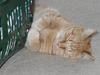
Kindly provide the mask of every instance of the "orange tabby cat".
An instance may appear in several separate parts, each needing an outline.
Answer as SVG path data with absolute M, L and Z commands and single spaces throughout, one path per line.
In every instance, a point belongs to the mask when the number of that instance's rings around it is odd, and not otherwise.
M 31 28 L 28 34 L 27 40 L 26 43 L 26 47 L 30 48 L 34 51 L 36 51 L 44 53 L 59 55 L 64 57 L 73 58 L 71 59 L 75 58 L 79 58 L 81 55 L 88 56 L 87 58 L 91 58 L 93 59 L 91 48 L 91 42 L 92 34 L 93 36 L 96 32 L 96 30 L 90 29 L 85 30 L 84 28 L 79 26 L 75 26 L 74 24 L 69 21 L 64 19 L 62 16 L 57 10 L 48 8 L 41 12 L 42 14 L 39 19 L 38 19 L 34 22 L 33 23 Z

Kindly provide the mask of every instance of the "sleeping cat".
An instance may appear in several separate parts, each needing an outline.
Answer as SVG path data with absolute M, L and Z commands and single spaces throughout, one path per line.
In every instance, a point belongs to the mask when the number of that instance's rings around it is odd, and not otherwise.
M 81 57 L 83 55 L 84 57 L 94 59 L 93 54 L 92 56 L 91 43 L 91 39 L 96 32 L 96 30 L 92 29 L 84 29 L 84 28 L 80 26 L 76 26 L 71 22 L 65 19 L 57 10 L 49 8 L 47 8 L 40 13 L 41 14 L 39 19 L 38 19 L 34 22 L 33 22 L 30 30 L 28 34 L 27 39 L 25 46 L 28 48 L 32 49 L 33 51 L 37 51 L 43 53 L 51 54 L 56 55 L 58 55 L 69 58 L 74 59 Z

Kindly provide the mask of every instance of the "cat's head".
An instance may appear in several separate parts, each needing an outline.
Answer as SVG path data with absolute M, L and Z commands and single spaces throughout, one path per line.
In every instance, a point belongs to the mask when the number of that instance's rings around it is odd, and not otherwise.
M 72 32 L 74 33 L 70 32 L 72 33 L 68 35 L 69 34 L 66 35 L 67 32 L 68 34 L 68 30 L 66 30 L 64 35 L 60 35 L 63 36 L 63 40 L 60 40 L 58 46 L 63 49 L 64 49 L 66 53 L 65 54 L 70 57 L 72 58 L 76 58 L 83 55 L 84 57 L 88 58 L 92 58 L 93 60 L 93 57 L 91 47 L 91 40 L 94 34 L 96 34 L 97 31 L 92 29 L 88 29 L 86 30 L 79 28 L 77 30 L 77 28 Z

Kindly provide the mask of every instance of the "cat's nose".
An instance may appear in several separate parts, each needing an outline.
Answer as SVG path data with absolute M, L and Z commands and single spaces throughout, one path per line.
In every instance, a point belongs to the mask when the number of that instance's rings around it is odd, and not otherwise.
M 57 44 L 59 48 L 61 48 L 65 49 L 65 43 L 59 43 Z
M 65 44 L 63 43 L 58 43 L 58 46 L 61 47 L 65 47 Z

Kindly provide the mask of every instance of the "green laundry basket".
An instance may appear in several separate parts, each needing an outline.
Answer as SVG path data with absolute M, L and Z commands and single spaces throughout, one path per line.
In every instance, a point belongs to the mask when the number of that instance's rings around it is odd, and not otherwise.
M 33 2 L 35 1 L 31 0 L 0 0 L 0 68 L 4 63 L 5 62 L 11 57 L 11 56 L 22 48 L 23 48 L 26 38 L 27 34 L 27 26 L 32 20 L 32 11 L 33 7 L 32 9 L 33 6 L 31 5 L 35 4 Z

